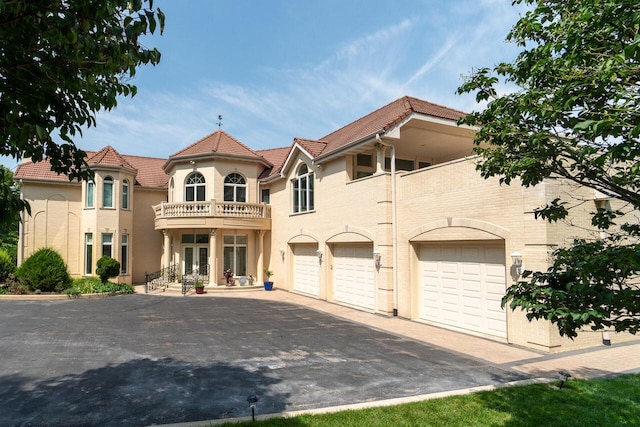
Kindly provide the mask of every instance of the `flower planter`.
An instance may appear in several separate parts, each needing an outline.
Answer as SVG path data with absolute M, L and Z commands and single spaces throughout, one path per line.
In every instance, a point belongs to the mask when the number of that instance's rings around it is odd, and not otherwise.
M 204 287 L 197 287 L 195 288 L 196 294 L 204 294 Z
M 273 282 L 267 281 L 265 281 L 264 284 L 264 289 L 267 291 L 269 291 L 273 289 Z

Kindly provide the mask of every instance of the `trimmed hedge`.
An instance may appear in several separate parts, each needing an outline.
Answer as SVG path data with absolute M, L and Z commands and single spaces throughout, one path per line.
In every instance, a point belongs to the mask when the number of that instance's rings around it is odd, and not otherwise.
M 116 260 L 106 255 L 105 255 L 98 260 L 96 265 L 97 267 L 96 272 L 100 278 L 103 284 L 106 284 L 109 278 L 118 276 L 120 273 L 120 263 Z
M 62 292 L 72 285 L 72 280 L 65 263 L 61 256 L 54 249 L 48 248 L 44 248 L 35 252 L 18 267 L 15 274 L 22 284 L 27 285 L 31 291 L 52 292 Z

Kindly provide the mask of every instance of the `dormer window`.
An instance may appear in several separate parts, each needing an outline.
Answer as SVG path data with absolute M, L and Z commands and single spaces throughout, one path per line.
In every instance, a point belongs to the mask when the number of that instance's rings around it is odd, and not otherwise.
M 292 182 L 292 209 L 293 213 L 298 213 L 312 211 L 314 210 L 314 183 L 313 172 L 310 172 L 306 164 L 302 164 L 298 169 L 297 175 Z
M 103 189 L 102 206 L 105 208 L 113 208 L 113 186 L 114 182 L 112 177 L 105 177 L 103 180 Z
M 203 175 L 197 172 L 190 174 L 187 178 L 185 186 L 185 201 L 189 202 L 194 201 L 205 201 L 205 180 Z
M 247 188 L 246 179 L 241 175 L 237 173 L 231 173 L 225 178 L 224 185 L 224 201 L 239 202 L 246 202 L 246 198 Z

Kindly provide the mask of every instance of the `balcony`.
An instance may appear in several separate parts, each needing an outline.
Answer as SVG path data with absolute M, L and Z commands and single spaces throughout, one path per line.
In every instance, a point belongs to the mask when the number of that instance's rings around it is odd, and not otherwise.
M 233 202 L 218 202 L 212 201 L 185 202 L 171 203 L 164 202 L 153 207 L 155 214 L 155 228 L 158 229 L 187 227 L 220 228 L 225 226 L 252 229 L 270 229 L 271 206 L 264 204 Z

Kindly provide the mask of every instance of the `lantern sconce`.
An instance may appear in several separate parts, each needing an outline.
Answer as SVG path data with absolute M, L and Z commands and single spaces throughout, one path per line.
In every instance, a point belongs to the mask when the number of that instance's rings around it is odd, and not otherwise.
M 320 264 L 322 264 L 323 252 L 321 250 L 317 250 L 316 253 L 317 256 Z
M 282 259 L 283 262 L 285 258 L 285 251 L 284 249 L 280 249 L 280 255 Z
M 511 254 L 512 264 L 515 268 L 515 270 L 517 277 L 521 277 L 523 270 L 524 272 L 524 267 L 522 254 L 518 251 L 515 251 Z
M 376 269 L 380 269 L 381 265 L 381 252 L 378 250 L 374 250 L 373 255 L 373 256 L 375 263 Z

